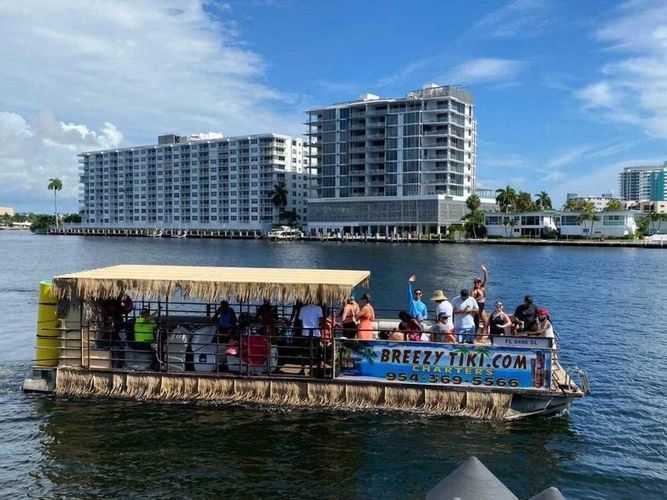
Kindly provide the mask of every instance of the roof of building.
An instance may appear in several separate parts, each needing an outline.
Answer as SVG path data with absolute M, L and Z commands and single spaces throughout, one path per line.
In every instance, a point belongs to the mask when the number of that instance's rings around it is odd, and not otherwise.
M 192 134 L 181 142 L 169 143 L 162 144 L 158 143 L 153 144 L 111 148 L 100 150 L 92 150 L 79 153 L 77 157 L 83 157 L 95 154 L 99 154 L 147 149 L 153 149 L 194 145 L 236 141 L 253 139 L 270 138 L 301 140 L 305 143 L 307 142 L 302 137 L 283 134 L 271 133 L 260 133 L 258 134 L 243 135 L 226 137 L 221 135 L 221 137 L 195 137 L 201 134 Z
M 334 303 L 343 301 L 355 286 L 368 286 L 370 271 L 354 270 L 219 267 L 144 265 L 118 265 L 58 276 L 53 279 L 53 292 L 57 298 L 92 300 L 115 299 L 125 294 L 139 298 L 162 299 L 173 296 L 178 290 L 186 298 L 212 302 L 227 299 L 235 299 L 245 302 L 255 299 L 267 298 L 275 301 L 286 302 L 301 300 L 307 303 Z
M 307 111 L 308 113 L 322 110 L 357 105 L 386 103 L 401 102 L 418 99 L 447 98 L 453 98 L 467 103 L 473 105 L 473 100 L 472 95 L 466 90 L 459 86 L 447 85 L 427 84 L 420 89 L 408 92 L 405 97 L 395 98 L 385 98 L 369 93 L 364 93 L 356 100 L 340 102 L 332 105 L 315 108 Z

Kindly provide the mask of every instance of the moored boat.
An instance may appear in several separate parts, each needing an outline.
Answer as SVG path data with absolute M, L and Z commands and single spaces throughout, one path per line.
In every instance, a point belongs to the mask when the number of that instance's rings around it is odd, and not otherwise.
M 383 333 L 397 329 L 397 322 L 390 319 L 373 321 L 376 340 L 347 339 L 336 323 L 336 309 L 356 287 L 368 286 L 369 271 L 340 270 L 119 265 L 59 276 L 41 284 L 35 364 L 24 384 L 24 389 L 52 392 L 59 396 L 208 401 L 244 401 L 277 405 L 405 410 L 496 419 L 510 419 L 561 412 L 587 392 L 586 374 L 577 384 L 560 364 L 557 346 L 548 338 L 494 336 L 486 343 L 398 342 L 379 339 Z M 298 304 L 326 306 L 316 327 L 305 328 L 293 321 Z M 227 324 L 221 318 L 235 318 Z
M 289 226 L 282 226 L 272 229 L 267 235 L 268 239 L 273 240 L 298 240 L 304 237 L 304 233 L 297 228 L 293 228 Z

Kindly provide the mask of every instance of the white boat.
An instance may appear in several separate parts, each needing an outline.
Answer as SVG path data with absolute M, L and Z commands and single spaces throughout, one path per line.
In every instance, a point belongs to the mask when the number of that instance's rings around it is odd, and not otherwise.
M 267 236 L 271 240 L 298 240 L 304 237 L 304 233 L 297 228 L 293 228 L 288 226 L 281 226 L 270 231 Z

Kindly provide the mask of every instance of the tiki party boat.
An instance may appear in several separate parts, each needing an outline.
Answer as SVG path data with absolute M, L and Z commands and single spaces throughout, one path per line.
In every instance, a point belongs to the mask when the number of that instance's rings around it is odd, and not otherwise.
M 585 372 L 578 370 L 577 384 L 562 367 L 553 338 L 493 336 L 475 344 L 380 340 L 398 328 L 398 320 L 383 319 L 372 322 L 374 340 L 357 340 L 338 324 L 337 313 L 355 288 L 368 288 L 369 271 L 348 270 L 120 265 L 59 276 L 41 283 L 35 361 L 24 383 L 24 390 L 51 392 L 60 397 L 96 397 L 214 402 L 251 402 L 280 406 L 358 408 L 416 411 L 491 419 L 513 419 L 531 415 L 546 415 L 566 411 L 572 399 L 583 397 L 589 389 Z

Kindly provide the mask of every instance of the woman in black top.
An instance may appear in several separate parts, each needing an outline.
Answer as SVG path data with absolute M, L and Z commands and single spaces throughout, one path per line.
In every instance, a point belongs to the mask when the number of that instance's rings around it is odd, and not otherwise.
M 504 311 L 504 307 L 502 302 L 499 301 L 495 303 L 494 310 L 489 317 L 489 335 L 505 335 L 505 328 L 510 327 L 511 325 L 511 320 L 508 315 Z

